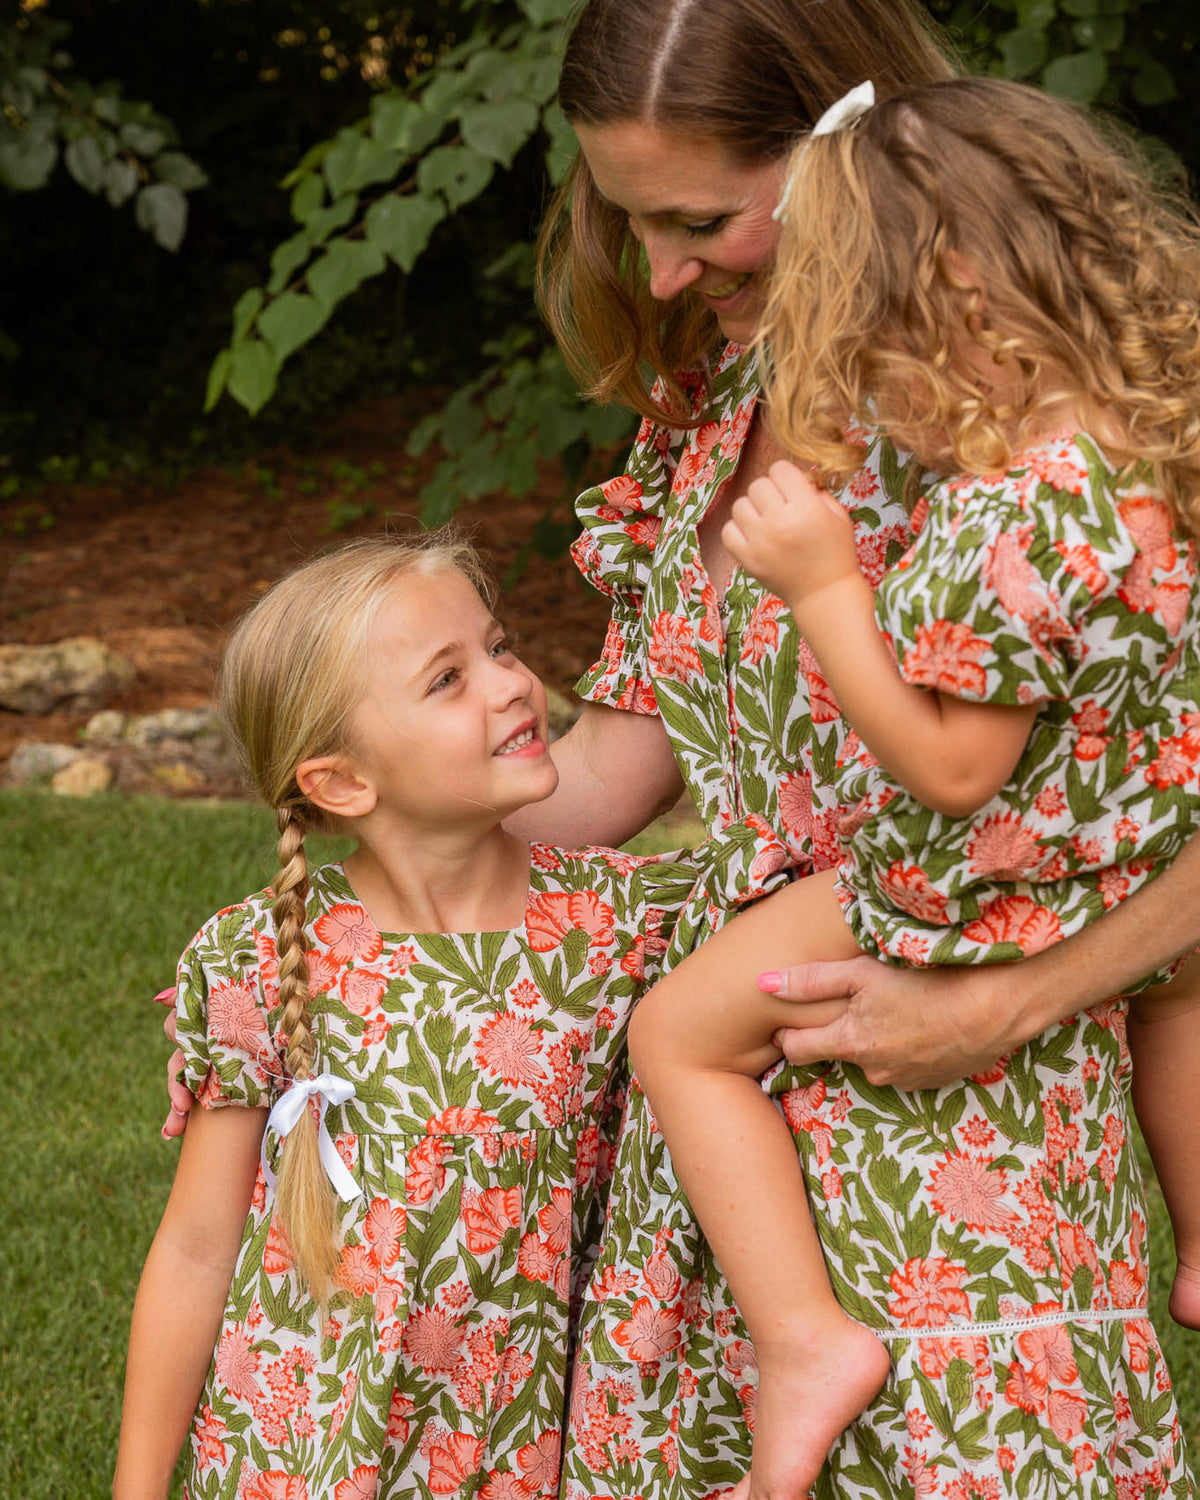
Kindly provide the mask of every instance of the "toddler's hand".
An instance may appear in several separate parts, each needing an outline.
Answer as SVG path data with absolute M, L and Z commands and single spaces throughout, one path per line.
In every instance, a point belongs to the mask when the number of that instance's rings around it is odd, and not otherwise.
M 182 1050 L 177 1045 L 168 1062 L 167 1077 L 167 1086 L 169 1110 L 161 1131 L 162 1137 L 167 1140 L 179 1137 L 186 1131 L 190 1109 L 194 1101 L 193 1096 L 182 1081 L 184 1062 Z M 163 1023 L 163 1029 L 169 1041 L 176 1044 L 176 1017 L 174 1009 L 175 990 L 172 986 L 153 997 L 155 1001 L 171 1007 Z
M 790 461 L 773 463 L 767 475 L 752 482 L 746 495 L 736 500 L 722 534 L 724 545 L 738 563 L 786 602 L 798 601 L 858 570 L 852 524 L 844 508 Z

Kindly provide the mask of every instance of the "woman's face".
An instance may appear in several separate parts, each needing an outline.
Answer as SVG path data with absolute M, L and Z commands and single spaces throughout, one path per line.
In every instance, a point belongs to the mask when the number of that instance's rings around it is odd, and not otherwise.
M 599 194 L 627 215 L 631 231 L 644 247 L 650 270 L 650 289 L 655 297 L 665 302 L 690 289 L 714 312 L 725 337 L 743 344 L 753 340 L 765 303 L 766 285 L 780 229 L 771 216 L 782 193 L 786 161 L 742 162 L 718 141 L 679 134 L 663 128 L 630 121 L 601 125 L 579 125 L 576 132 Z

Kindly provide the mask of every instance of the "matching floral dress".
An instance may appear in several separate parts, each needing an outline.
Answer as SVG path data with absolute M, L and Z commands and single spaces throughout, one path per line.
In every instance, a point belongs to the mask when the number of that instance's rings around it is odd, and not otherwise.
M 906 803 L 847 731 L 819 667 L 779 601 L 737 572 L 720 607 L 702 563 L 696 528 L 736 467 L 758 394 L 750 363 L 731 345 L 714 376 L 710 420 L 686 432 L 643 425 L 625 474 L 582 497 L 578 565 L 614 602 L 603 656 L 580 686 L 592 701 L 660 715 L 710 836 L 696 853 L 696 882 L 664 958 L 670 966 L 746 901 L 797 872 L 840 865 L 848 913 L 865 945 L 916 962 L 1012 958 L 1035 950 L 1121 899 L 1180 843 L 1194 822 L 1200 735 L 1185 706 L 1197 703 L 1191 554 L 1172 542 L 1158 506 L 1137 487 L 1123 491 L 1085 438 L 1031 456 L 1010 476 L 934 491 L 910 520 L 901 500 L 913 478 L 880 435 L 863 431 L 864 464 L 842 497 L 854 521 L 861 568 L 876 585 L 895 566 L 879 605 L 908 679 L 968 695 L 1047 704 L 1022 766 L 1020 798 L 985 809 L 948 852 L 932 815 Z M 766 1082 L 792 1128 L 832 1282 L 843 1306 L 888 1342 L 894 1368 L 881 1394 L 835 1445 L 815 1489 L 816 1496 L 1137 1500 L 1194 1493 L 1168 1373 L 1147 1312 L 1146 1209 L 1130 1138 L 1124 1004 L 1111 1001 L 1054 1028 L 981 1075 L 951 1088 L 906 1093 L 870 1085 L 853 1065 L 777 1071 Z M 644 1097 L 634 1084 L 619 1139 L 602 1254 L 584 1297 L 564 1468 L 564 1499 L 699 1500 L 734 1484 L 747 1467 L 755 1401 L 755 1358 L 729 1293 L 690 1215 Z M 862 853 L 845 860 L 839 835 L 867 831 Z M 930 506 L 943 509 L 916 539 L 912 527 Z M 1029 884 L 1064 880 L 1062 900 Z M 915 610 L 906 571 L 925 593 Z
M 566 853 L 535 844 L 524 925 L 516 930 L 439 936 L 380 934 L 336 865 L 314 870 L 308 916 L 320 1067 L 352 1085 L 352 1096 L 326 1110 L 329 1134 L 359 1193 L 342 1207 L 340 1266 L 324 1322 L 297 1281 L 290 1246 L 270 1212 L 280 1141 L 270 1131 L 213 1361 L 195 1418 L 185 1468 L 189 1500 L 409 1500 L 475 1494 L 483 1500 L 522 1500 L 557 1495 L 572 1303 L 594 1258 L 623 1085 L 624 1034 L 630 1006 L 642 986 L 645 961 L 665 946 L 660 927 L 691 884 L 692 872 L 613 853 Z M 280 1063 L 277 963 L 269 892 L 212 917 L 180 960 L 176 1005 L 187 1083 L 205 1105 L 272 1105 L 288 1083 Z M 647 900 L 642 868 L 654 869 L 657 905 Z

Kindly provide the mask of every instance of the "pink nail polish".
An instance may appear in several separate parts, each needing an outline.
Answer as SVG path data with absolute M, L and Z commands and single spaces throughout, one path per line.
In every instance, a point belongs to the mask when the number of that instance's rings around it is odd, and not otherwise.
M 782 975 L 777 971 L 767 971 L 758 976 L 757 985 L 761 992 L 774 993 L 780 989 L 782 984 Z

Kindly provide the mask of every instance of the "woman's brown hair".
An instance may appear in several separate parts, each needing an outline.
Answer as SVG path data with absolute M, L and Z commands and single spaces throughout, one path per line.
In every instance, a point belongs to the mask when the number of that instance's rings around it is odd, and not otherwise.
M 964 79 L 902 92 L 873 108 L 849 129 L 801 144 L 790 169 L 783 226 L 761 337 L 771 363 L 767 376 L 772 425 L 784 447 L 837 483 L 860 465 L 861 453 L 845 436 L 850 420 L 875 421 L 929 465 L 950 473 L 995 473 L 1011 467 L 1013 450 L 1061 420 L 1055 411 L 1071 410 L 1116 464 L 1149 463 L 1183 530 L 1200 536 L 1200 229 L 1190 205 L 1156 190 L 1152 174 L 1128 135 L 1086 111 L 1031 87 L 997 79 Z
M 588 0 L 568 40 L 560 78 L 559 102 L 571 122 L 592 125 L 639 122 L 722 145 L 736 160 L 759 163 L 783 158 L 800 135 L 846 90 L 869 77 L 882 95 L 914 83 L 953 76 L 953 67 L 920 8 L 909 0 Z M 594 400 L 619 400 L 652 420 L 693 421 L 693 404 L 678 380 L 679 371 L 704 371 L 719 336 L 715 315 L 687 292 L 664 305 L 653 298 L 625 215 L 601 197 L 580 155 L 550 206 L 539 245 L 539 292 L 542 309 L 575 376 Z M 646 372 L 661 383 L 653 395 Z
M 285 1068 L 294 1079 L 305 1080 L 319 1072 L 308 963 L 307 910 L 309 883 L 305 843 L 308 832 L 330 830 L 332 820 L 300 790 L 295 773 L 307 759 L 353 751 L 345 733 L 348 718 L 365 691 L 362 664 L 375 618 L 407 574 L 461 573 L 489 600 L 493 589 L 473 548 L 452 530 L 410 539 L 363 539 L 306 563 L 279 581 L 238 623 L 225 650 L 218 678 L 218 699 L 223 720 L 253 787 L 278 816 L 278 868 L 272 887 L 279 993 L 278 1031 L 286 1047 Z M 319 1302 L 324 1303 L 338 1259 L 334 1193 L 319 1157 L 317 1125 L 308 1108 L 284 1141 L 275 1210 L 287 1233 L 300 1274 Z

